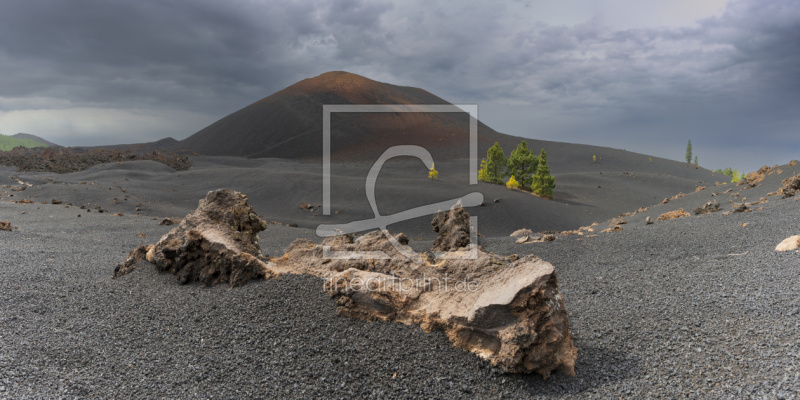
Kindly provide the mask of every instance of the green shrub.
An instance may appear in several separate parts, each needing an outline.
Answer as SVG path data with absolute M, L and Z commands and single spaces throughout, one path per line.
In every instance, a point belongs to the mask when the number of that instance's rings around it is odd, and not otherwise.
M 435 168 L 435 164 L 433 162 L 428 173 L 428 177 L 433 180 L 439 179 L 438 178 L 438 172 Z
M 506 183 L 507 188 L 512 189 L 516 189 L 520 187 L 520 185 L 513 175 L 512 175 L 508 181 Z
M 481 160 L 480 167 L 478 173 L 478 179 L 479 181 L 490 182 L 489 173 L 488 175 L 487 166 L 487 160 L 488 159 L 484 158 Z

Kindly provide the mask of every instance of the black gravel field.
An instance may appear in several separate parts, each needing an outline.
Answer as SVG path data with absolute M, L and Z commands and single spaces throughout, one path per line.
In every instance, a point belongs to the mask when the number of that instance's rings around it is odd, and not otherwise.
M 503 375 L 472 354 L 452 347 L 442 333 L 425 334 L 419 327 L 392 323 L 372 323 L 335 316 L 334 304 L 322 290 L 322 280 L 308 276 L 286 276 L 276 280 L 252 282 L 238 288 L 177 285 L 175 277 L 145 267 L 112 281 L 113 268 L 139 243 L 153 243 L 169 229 L 149 217 L 99 213 L 58 205 L 0 203 L 0 220 L 8 220 L 20 229 L 0 234 L 0 398 L 598 398 L 793 398 L 800 395 L 800 253 L 776 253 L 773 248 L 787 236 L 800 234 L 800 200 L 772 197 L 763 210 L 724 216 L 718 213 L 647 224 L 633 217 L 622 231 L 590 237 L 568 236 L 549 243 L 515 244 L 512 237 L 484 237 L 485 249 L 499 253 L 534 253 L 555 264 L 579 355 L 575 378 L 556 374 L 545 382 L 537 375 Z M 275 256 L 296 237 L 313 237 L 312 230 L 272 225 L 260 235 L 264 252 Z M 429 243 L 416 240 L 414 247 L 425 248 Z

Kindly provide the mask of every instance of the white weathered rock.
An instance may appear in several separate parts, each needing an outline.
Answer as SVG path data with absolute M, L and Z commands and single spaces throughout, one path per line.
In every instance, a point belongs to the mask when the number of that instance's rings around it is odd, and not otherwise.
M 522 237 L 531 235 L 533 232 L 529 229 L 525 228 L 523 229 L 519 229 L 510 234 L 511 237 Z
M 775 250 L 783 252 L 784 251 L 789 251 L 798 249 L 800 246 L 800 235 L 795 235 L 785 239 L 781 243 L 776 246 Z
M 534 256 L 520 258 L 516 256 L 502 257 L 477 249 L 462 247 L 452 248 L 435 260 L 432 255 L 418 255 L 415 261 L 403 255 L 413 251 L 403 235 L 394 235 L 402 249 L 396 249 L 382 232 L 373 232 L 355 239 L 351 236 L 328 238 L 319 245 L 298 238 L 272 268 L 282 272 L 309 273 L 326 278 L 325 289 L 336 299 L 338 313 L 360 319 L 394 321 L 419 325 L 426 331 L 441 329 L 456 346 L 473 352 L 505 372 L 536 372 L 546 378 L 556 369 L 573 376 L 577 351 L 572 342 L 567 311 L 558 289 L 555 270 L 552 265 Z M 332 252 L 384 252 L 389 258 L 324 259 L 325 246 Z M 452 221 L 456 218 L 468 224 L 468 214 L 460 208 L 449 212 L 447 217 L 437 216 L 434 221 Z M 454 237 L 440 225 L 439 238 Z M 447 229 L 456 229 L 460 236 L 468 229 L 451 225 Z M 438 243 L 454 243 L 447 239 Z

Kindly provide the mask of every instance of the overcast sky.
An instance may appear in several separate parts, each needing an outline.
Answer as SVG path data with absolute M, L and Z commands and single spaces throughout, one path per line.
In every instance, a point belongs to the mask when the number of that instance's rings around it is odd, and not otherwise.
M 734 167 L 747 170 L 800 158 L 800 3 L 796 0 L 537 0 L 501 3 L 484 1 L 222 1 L 2 0 L 0 12 L 0 134 L 32 133 L 63 145 L 111 144 L 150 141 L 170 136 L 180 140 L 224 116 L 297 81 L 333 70 L 345 70 L 384 82 L 421 87 L 454 103 L 478 104 L 480 119 L 499 131 L 519 136 L 617 147 L 677 160 L 682 158 L 690 138 L 701 165 L 709 168 Z

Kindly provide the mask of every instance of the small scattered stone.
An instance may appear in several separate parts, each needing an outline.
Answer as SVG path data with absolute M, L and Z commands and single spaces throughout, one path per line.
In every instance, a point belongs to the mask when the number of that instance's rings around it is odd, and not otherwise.
M 795 250 L 800 247 L 800 235 L 795 235 L 785 239 L 781 243 L 776 246 L 775 251 L 781 252 Z

